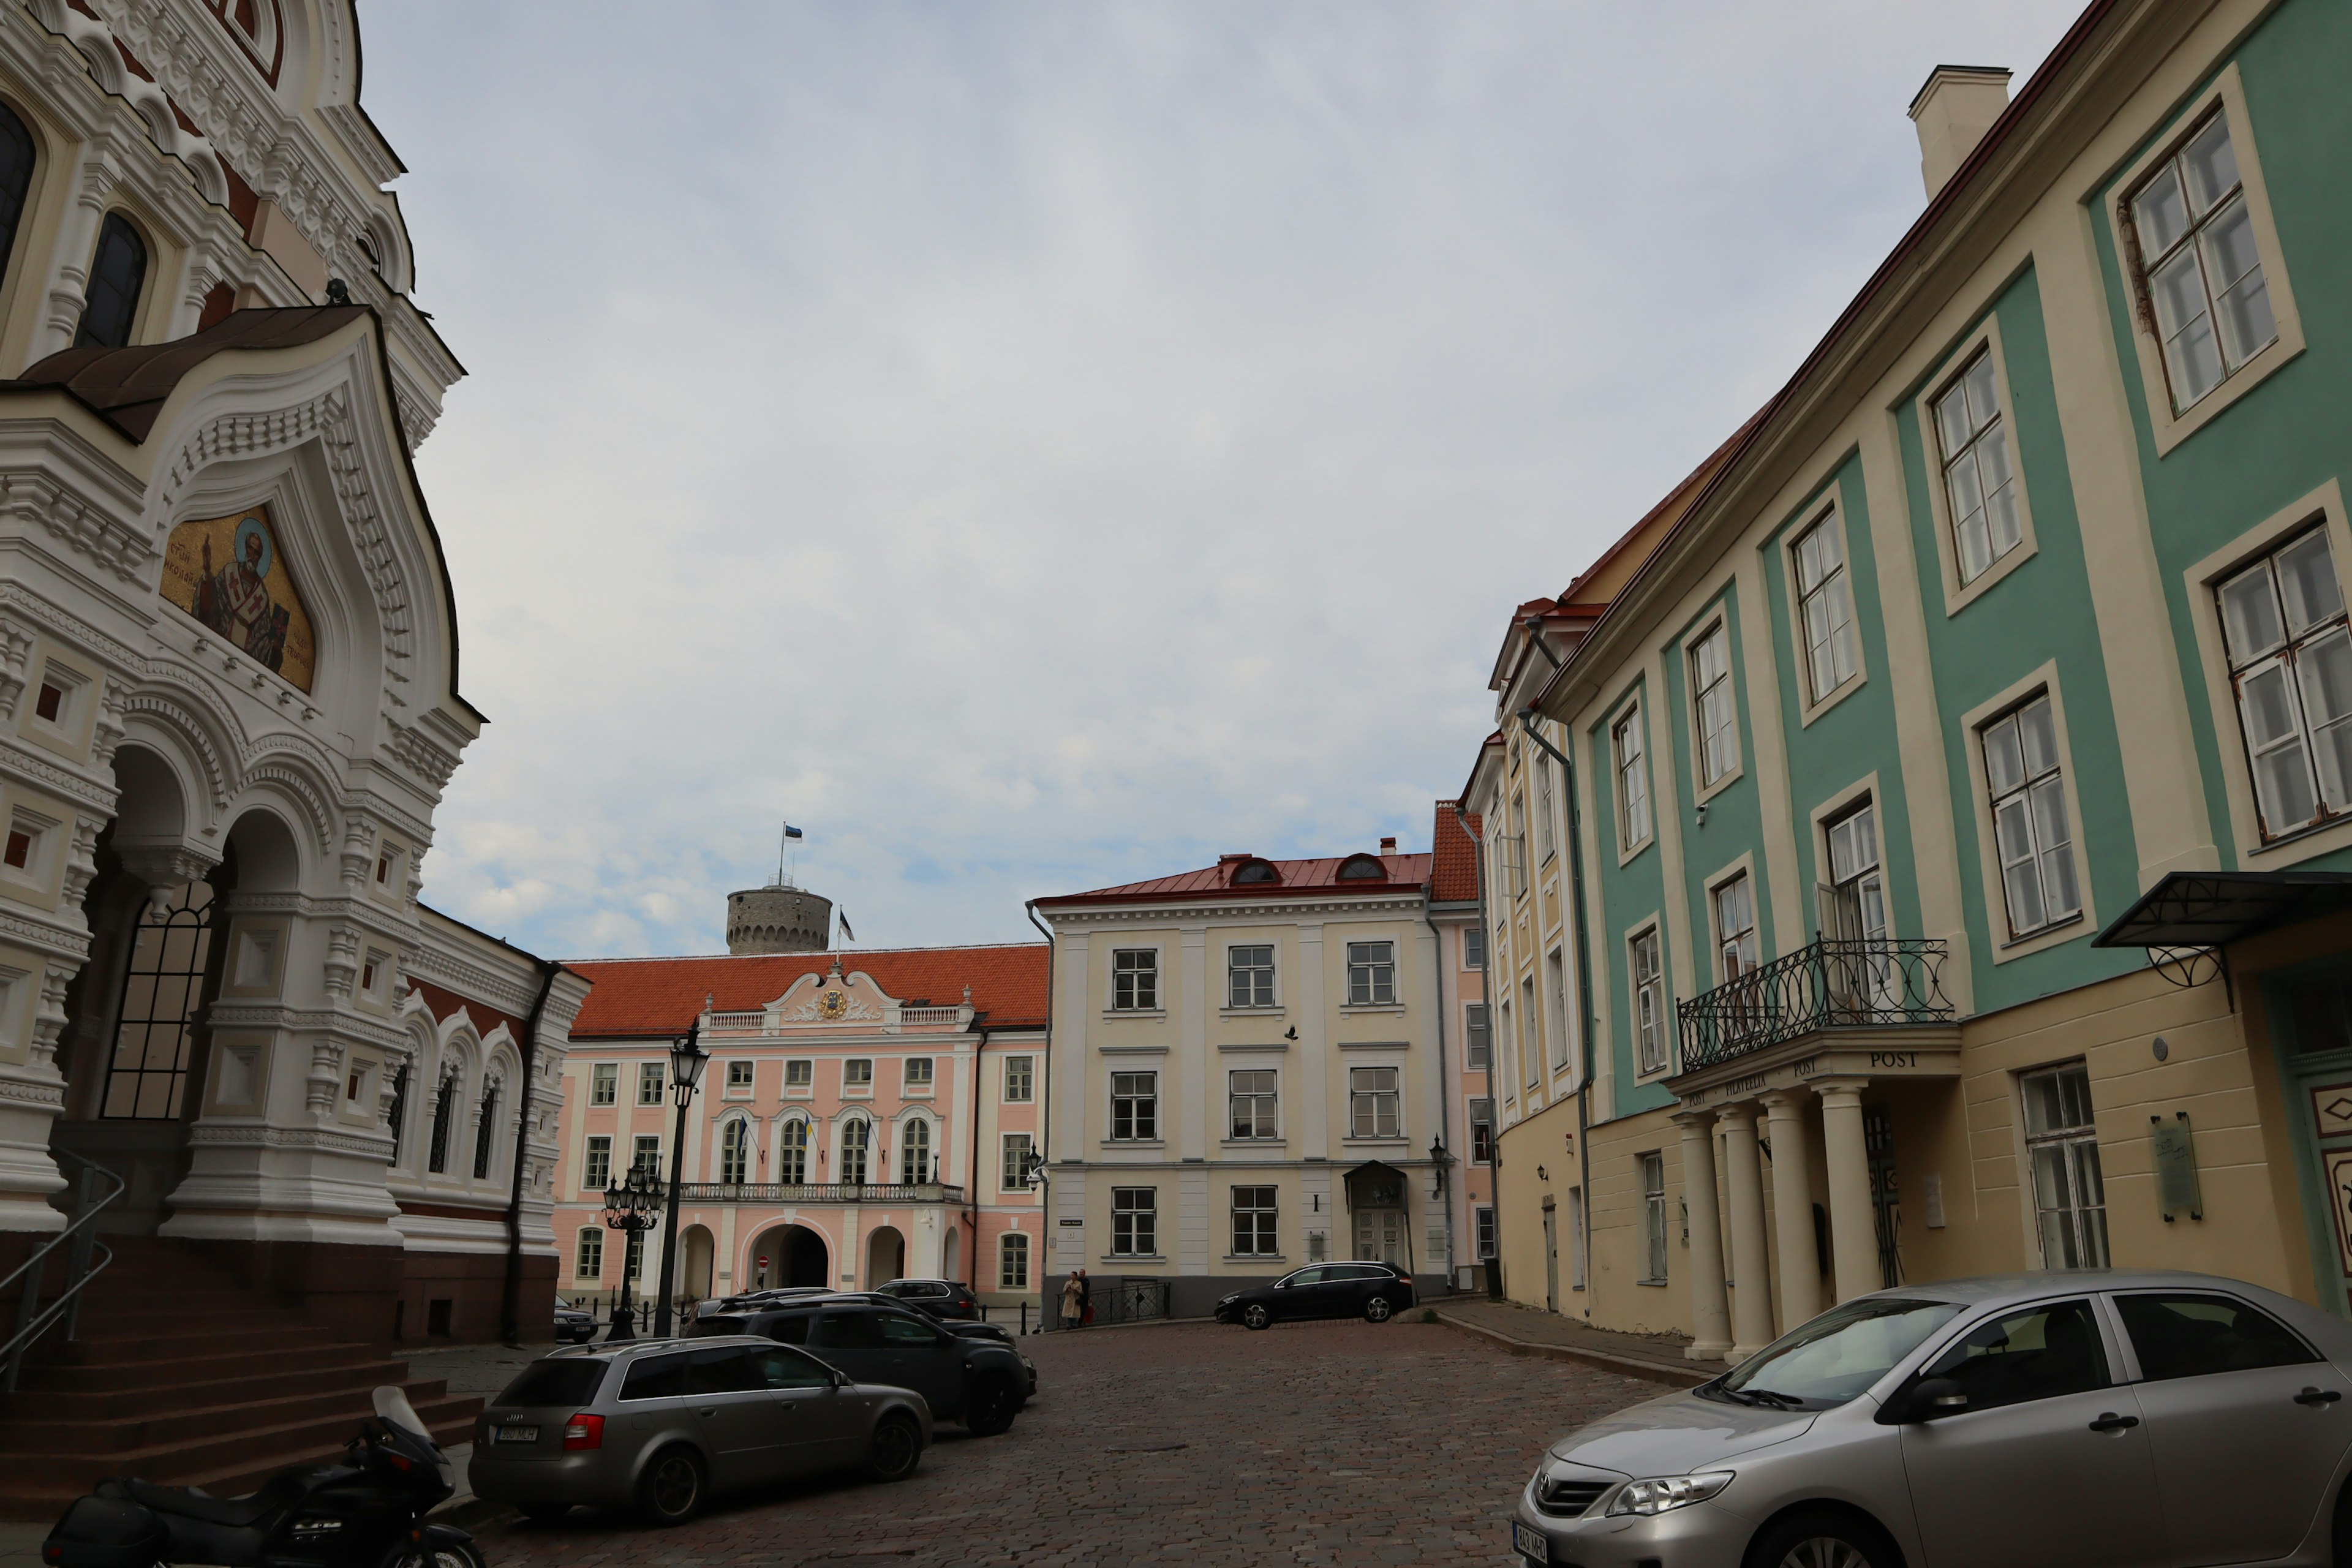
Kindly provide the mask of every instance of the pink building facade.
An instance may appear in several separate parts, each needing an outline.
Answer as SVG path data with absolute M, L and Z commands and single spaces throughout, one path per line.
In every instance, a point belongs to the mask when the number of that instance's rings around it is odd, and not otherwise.
M 631 1264 L 631 1290 L 643 1296 L 659 1281 L 659 1231 L 636 1247 L 603 1223 L 604 1187 L 644 1162 L 667 1176 L 677 1115 L 669 1083 L 669 1042 L 698 1021 L 709 1065 L 688 1110 L 677 1292 L 696 1300 L 765 1286 L 814 1285 L 865 1290 L 901 1278 L 961 1279 L 994 1308 L 1035 1307 L 1045 1247 L 1029 1156 L 1039 1151 L 1045 1084 L 1047 953 L 1043 945 L 583 962 L 570 966 L 593 984 L 564 1065 L 554 1228 L 561 1257 L 560 1293 L 579 1302 L 609 1300 Z

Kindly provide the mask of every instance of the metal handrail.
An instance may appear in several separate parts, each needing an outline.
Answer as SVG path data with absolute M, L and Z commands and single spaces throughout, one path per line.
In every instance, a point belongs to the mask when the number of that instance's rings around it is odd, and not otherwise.
M 1683 1072 L 1716 1065 L 1816 1031 L 1834 1027 L 1948 1024 L 1956 1011 L 1941 991 L 1941 972 L 1948 949 L 1942 941 L 1883 939 L 1818 940 L 1677 1005 Z
M 113 1250 L 97 1240 L 94 1223 L 100 1213 L 126 1192 L 128 1184 L 113 1172 L 65 1150 L 52 1149 L 53 1157 L 81 1168 L 81 1179 L 76 1215 L 0 1283 L 0 1294 L 22 1277 L 16 1332 L 0 1347 L 6 1366 L 0 1387 L 12 1394 L 17 1389 L 25 1352 L 62 1316 L 68 1342 L 76 1337 L 81 1290 L 113 1260 Z M 68 1247 L 66 1287 L 45 1309 L 39 1301 L 41 1281 L 48 1258 L 60 1245 Z M 100 1196 L 95 1194 L 100 1180 L 112 1183 L 113 1190 Z M 103 1255 L 92 1263 L 92 1250 Z

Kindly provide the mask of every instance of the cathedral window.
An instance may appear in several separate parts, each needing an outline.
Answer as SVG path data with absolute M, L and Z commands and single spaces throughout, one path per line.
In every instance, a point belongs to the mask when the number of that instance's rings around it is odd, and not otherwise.
M 443 1079 L 434 1107 L 428 1149 L 427 1169 L 432 1173 L 446 1173 L 450 1133 L 458 1095 L 458 1075 L 454 1067 Z
M 147 246 L 121 212 L 109 213 L 101 228 L 85 290 L 86 304 L 75 346 L 124 347 L 130 342 L 148 266 Z
M 23 214 L 35 162 L 35 145 L 30 133 L 21 119 L 4 106 L 0 106 L 0 268 L 5 268 Z
M 195 1025 L 210 968 L 213 930 L 211 885 L 199 880 L 178 889 L 163 906 L 144 905 L 134 935 L 102 1112 L 107 1119 L 173 1120 L 180 1117 Z
M 473 1163 L 473 1175 L 476 1180 L 487 1180 L 489 1175 L 494 1151 L 499 1084 L 492 1079 L 486 1087 L 477 1132 Z

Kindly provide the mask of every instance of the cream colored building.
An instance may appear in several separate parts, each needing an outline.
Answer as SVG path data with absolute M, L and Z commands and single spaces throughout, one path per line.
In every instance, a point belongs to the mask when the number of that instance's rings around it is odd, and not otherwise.
M 1215 866 L 1131 885 L 1035 900 L 1032 908 L 1054 933 L 1047 1208 L 1053 1227 L 1046 1298 L 1078 1267 L 1096 1280 L 1097 1308 L 1115 1278 L 1167 1281 L 1172 1315 L 1202 1315 L 1221 1295 L 1323 1259 L 1370 1258 L 1445 1277 L 1455 1251 L 1438 1177 L 1465 1136 L 1450 1120 L 1437 988 L 1438 934 L 1426 919 L 1430 856 L 1397 853 L 1391 838 L 1377 853 L 1295 861 L 1229 854 Z

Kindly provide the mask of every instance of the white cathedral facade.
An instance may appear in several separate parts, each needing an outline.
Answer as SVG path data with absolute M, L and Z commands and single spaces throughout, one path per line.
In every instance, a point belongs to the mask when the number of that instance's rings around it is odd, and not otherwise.
M 0 0 L 0 1268 L 62 1226 L 79 1192 L 122 1185 L 104 1228 L 208 1252 L 313 1312 L 373 1338 L 490 1338 L 517 1309 L 544 1322 L 556 1267 L 548 1226 L 560 1059 L 586 982 L 419 905 L 437 801 L 484 719 L 462 696 L 455 591 L 411 459 L 462 368 L 408 296 L 414 267 L 392 181 L 404 167 L 359 105 L 360 47 L 352 0 Z

